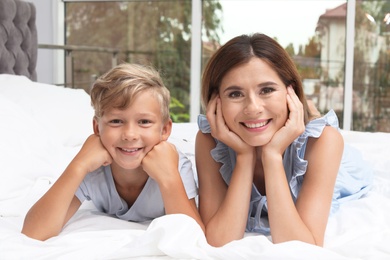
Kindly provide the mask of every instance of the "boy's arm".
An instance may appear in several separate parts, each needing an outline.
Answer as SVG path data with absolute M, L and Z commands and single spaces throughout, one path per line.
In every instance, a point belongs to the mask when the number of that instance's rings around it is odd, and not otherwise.
M 86 141 L 79 152 L 68 166 L 64 172 L 42 198 L 39 199 L 28 212 L 25 218 L 22 233 L 30 237 L 41 240 L 45 240 L 51 237 L 59 234 L 65 224 L 74 214 L 80 206 L 81 203 L 75 194 L 80 184 L 88 173 L 93 171 L 102 165 L 106 165 L 111 163 L 111 158 L 100 142 L 100 138 L 95 135 L 91 135 Z
M 22 233 L 32 238 L 40 240 L 45 240 L 51 237 L 58 235 L 67 221 L 71 218 L 81 205 L 81 203 L 78 198 L 74 195 L 78 187 L 82 180 L 78 183 L 77 173 L 73 179 L 72 174 L 73 167 L 69 166 L 67 169 L 46 193 L 46 194 L 37 201 L 28 212 L 25 218 L 22 230 Z
M 193 218 L 199 224 L 204 232 L 204 225 L 201 219 L 194 199 L 188 199 L 188 197 L 182 181 L 178 167 L 179 160 L 178 153 L 174 145 L 164 141 L 162 141 L 153 148 L 145 157 L 142 162 L 142 167 L 148 174 L 152 178 L 158 183 L 162 196 L 166 214 L 177 214 L 179 213 L 187 215 Z

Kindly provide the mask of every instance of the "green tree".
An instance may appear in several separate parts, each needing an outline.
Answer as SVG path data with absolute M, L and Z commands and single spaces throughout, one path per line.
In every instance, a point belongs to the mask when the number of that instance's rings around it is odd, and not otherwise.
M 314 36 L 310 38 L 309 37 L 309 41 L 307 45 L 305 45 L 304 50 L 304 56 L 307 57 L 320 58 L 320 45 L 318 42 L 317 38 Z
M 299 45 L 299 51 L 297 55 L 292 55 L 293 59 L 302 78 L 303 79 L 320 79 L 321 70 L 319 65 L 320 55 L 320 45 L 317 40 L 318 39 L 314 36 L 308 39 L 308 43 L 304 45 Z M 286 47 L 286 51 L 291 55 L 294 50 L 293 45 L 291 44 Z
M 66 33 L 67 44 L 107 47 L 120 49 L 119 61 L 124 61 L 152 65 L 158 69 L 163 77 L 165 83 L 170 90 L 175 102 L 171 109 L 179 116 L 175 116 L 175 121 L 188 121 L 190 82 L 191 38 L 191 1 L 182 0 L 178 1 L 88 2 L 66 3 Z M 78 87 L 89 89 L 91 75 L 100 75 L 111 67 L 110 54 L 80 52 L 73 54 L 76 71 L 75 81 L 81 82 Z M 219 42 L 219 33 L 222 32 L 220 16 L 222 7 L 218 1 L 212 0 L 203 0 L 203 7 L 202 29 L 203 40 L 211 42 Z
M 295 55 L 295 51 L 293 43 L 291 43 L 287 46 L 286 46 L 285 50 L 286 50 L 288 54 L 292 57 Z

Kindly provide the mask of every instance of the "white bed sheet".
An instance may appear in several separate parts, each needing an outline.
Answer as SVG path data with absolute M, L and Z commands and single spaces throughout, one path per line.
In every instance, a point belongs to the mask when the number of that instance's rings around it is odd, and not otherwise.
M 247 233 L 244 238 L 219 248 L 208 245 L 202 232 L 194 220 L 184 215 L 167 215 L 145 223 L 126 222 L 98 212 L 90 202 L 84 203 L 80 209 L 64 228 L 61 234 L 44 242 L 31 239 L 20 233 L 25 214 L 31 206 L 53 183 L 79 149 L 84 140 L 92 131 L 92 118 L 93 112 L 89 102 L 89 96 L 82 90 L 69 89 L 33 82 L 22 76 L 0 75 L 0 255 L 0 259 L 376 259 L 390 259 L 390 133 L 367 133 L 348 131 L 342 131 L 345 141 L 362 151 L 364 158 L 372 164 L 375 172 L 374 186 L 367 196 L 359 200 L 344 203 L 334 215 L 330 216 L 323 248 L 296 241 L 277 244 L 273 244 L 268 237 L 259 234 Z M 174 124 L 171 140 L 194 162 L 194 141 L 197 128 L 195 123 Z

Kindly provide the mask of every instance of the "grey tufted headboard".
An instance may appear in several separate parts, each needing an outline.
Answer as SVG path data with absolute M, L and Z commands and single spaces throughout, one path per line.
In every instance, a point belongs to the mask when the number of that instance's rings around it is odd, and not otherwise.
M 36 68 L 38 47 L 36 23 L 36 10 L 33 3 L 19 0 L 0 0 L 0 74 L 13 74 L 26 76 L 35 82 L 37 79 Z

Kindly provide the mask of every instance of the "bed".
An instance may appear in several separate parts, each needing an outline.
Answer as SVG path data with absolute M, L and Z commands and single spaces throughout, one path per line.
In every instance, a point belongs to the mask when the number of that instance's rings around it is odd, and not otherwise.
M 360 150 L 365 158 L 372 166 L 375 172 L 374 185 L 366 196 L 358 200 L 344 203 L 337 212 L 329 217 L 323 248 L 296 241 L 277 244 L 272 243 L 270 237 L 252 233 L 246 233 L 244 238 L 218 248 L 210 246 L 201 230 L 194 220 L 182 214 L 167 215 L 149 222 L 137 223 L 123 221 L 97 211 L 93 204 L 86 202 L 65 226 L 61 234 L 44 242 L 31 239 L 20 233 L 25 215 L 30 207 L 48 190 L 80 148 L 87 136 L 92 133 L 92 120 L 93 112 L 88 94 L 84 90 L 66 88 L 37 82 L 35 73 L 36 51 L 33 47 L 23 48 L 12 47 L 12 52 L 4 41 L 0 51 L 0 138 L 0 259 L 328 259 L 390 259 L 390 133 L 374 133 L 350 131 L 341 131 L 346 142 Z M 194 165 L 194 144 L 197 127 L 196 123 L 175 123 L 170 141 L 186 154 Z M 15 10 L 25 10 L 22 14 L 28 24 L 33 24 L 29 30 L 34 31 L 35 7 L 25 2 L 10 0 L 0 0 L 0 16 L 6 4 L 12 5 Z M 1 39 L 9 35 L 3 19 L 0 28 Z M 32 45 L 36 44 L 36 33 L 24 33 Z M 18 71 L 12 68 L 27 68 Z M 4 51 L 12 54 L 3 56 Z M 15 66 L 19 62 L 23 64 Z

